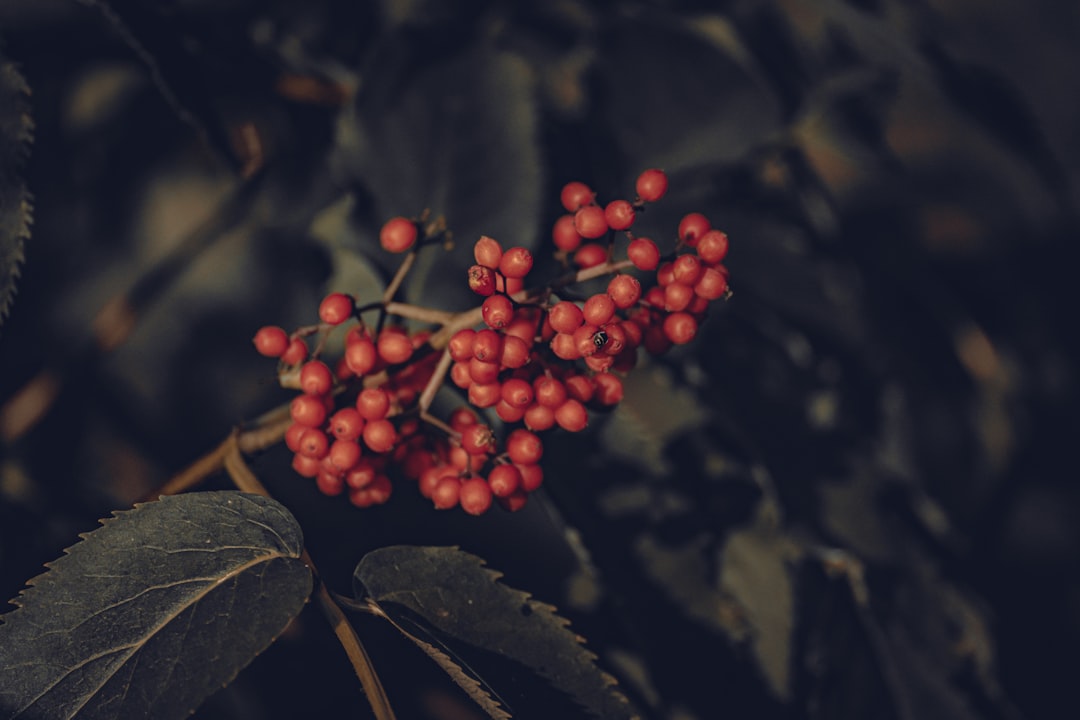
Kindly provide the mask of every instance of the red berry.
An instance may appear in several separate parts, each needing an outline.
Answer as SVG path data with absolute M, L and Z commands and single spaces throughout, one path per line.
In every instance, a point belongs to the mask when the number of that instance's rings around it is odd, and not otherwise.
M 318 360 L 311 360 L 304 364 L 301 369 L 299 379 L 301 390 L 305 393 L 311 395 L 325 395 L 333 388 L 333 373 L 326 364 Z
M 697 245 L 696 250 L 703 262 L 709 265 L 714 265 L 720 262 L 727 256 L 729 242 L 727 235 L 721 231 L 713 229 L 703 234 L 700 238 Z
M 664 333 L 674 344 L 684 344 L 690 342 L 696 334 L 698 327 L 697 321 L 692 315 L 682 312 L 677 312 L 669 315 L 664 321 L 663 326 Z
M 504 336 L 514 336 L 524 341 L 530 346 L 535 340 L 537 329 L 537 321 L 539 317 L 540 308 L 534 306 L 518 307 L 512 320 L 503 330 Z
M 448 348 L 451 356 L 455 361 L 460 362 L 467 361 L 473 357 L 473 345 L 476 334 L 476 331 L 470 328 L 465 328 L 455 333 L 448 342 Z
M 289 450 L 295 453 L 300 452 L 300 439 L 305 431 L 309 429 L 307 426 L 293 422 L 287 429 L 284 437 L 285 443 Z
M 524 464 L 518 463 L 517 466 L 522 476 L 522 484 L 521 489 L 527 492 L 532 492 L 536 490 L 541 486 L 543 479 L 543 470 L 538 464 Z
M 643 302 L 652 308 L 663 309 L 665 302 L 665 287 L 661 286 L 654 286 L 647 291 L 643 299 Z
M 588 414 L 583 404 L 579 401 L 570 397 L 564 403 L 554 410 L 554 416 L 557 423 L 561 428 L 571 432 L 577 432 L 584 429 L 587 425 L 588 421 Z
M 370 372 L 377 365 L 378 355 L 375 345 L 370 339 L 365 337 L 354 342 L 346 344 L 344 359 L 348 368 L 358 376 L 362 376 Z
M 385 329 L 380 333 L 376 347 L 379 357 L 389 364 L 398 364 L 406 362 L 412 355 L 414 350 L 411 340 L 403 330 L 391 327 Z
M 380 244 L 385 250 L 395 253 L 400 253 L 409 249 L 416 241 L 418 234 L 417 225 L 406 217 L 395 217 L 386 222 L 380 230 Z
M 585 363 L 586 367 L 595 372 L 603 372 L 609 370 L 614 364 L 615 359 L 612 355 L 604 354 L 595 354 L 585 358 Z
M 493 495 L 497 497 L 506 497 L 513 494 L 520 488 L 522 481 L 522 476 L 520 470 L 515 466 L 511 464 L 498 464 L 490 472 L 487 481 Z
M 355 440 L 359 438 L 362 432 L 365 421 L 359 412 L 354 408 L 342 408 L 336 412 L 331 416 L 329 424 L 331 433 L 338 439 Z
M 691 286 L 678 282 L 673 282 L 664 288 L 664 309 L 669 312 L 677 312 L 685 310 L 689 305 L 694 296 L 694 291 Z
M 451 380 L 458 388 L 466 389 L 470 387 L 473 382 L 469 368 L 469 361 L 463 362 L 456 362 L 451 366 L 450 373 Z
M 728 288 L 728 282 L 725 276 L 712 267 L 705 269 L 700 278 L 694 287 L 694 292 L 699 296 L 708 300 L 714 300 L 723 296 L 726 292 Z
M 502 399 L 510 405 L 519 408 L 524 408 L 531 404 L 533 400 L 534 394 L 533 386 L 526 380 L 518 378 L 511 378 L 502 383 L 501 392 Z
M 466 406 L 460 406 L 450 414 L 449 423 L 454 430 L 461 433 L 466 427 L 479 423 L 479 419 L 476 413 Z
M 473 382 L 468 388 L 467 395 L 469 402 L 476 407 L 483 408 L 492 407 L 498 403 L 501 398 L 501 385 L 497 382 L 486 384 Z
M 397 432 L 393 424 L 388 420 L 381 419 L 368 422 L 363 429 L 362 435 L 365 445 L 375 453 L 386 453 L 393 449 L 398 440 Z
M 503 339 L 502 335 L 491 329 L 483 329 L 476 332 L 473 341 L 473 357 L 480 360 L 491 362 L 497 362 L 501 355 L 502 349 Z
M 537 464 L 543 456 L 543 446 L 539 437 L 530 431 L 518 428 L 511 433 L 506 442 L 506 451 L 512 462 L 516 464 Z
M 527 428 L 534 431 L 543 431 L 549 429 L 555 425 L 554 410 L 550 407 L 538 404 L 533 404 L 526 409 L 523 415 L 523 419 Z
M 451 509 L 457 505 L 459 501 L 461 484 L 461 480 L 455 476 L 444 476 L 438 480 L 433 489 L 431 496 L 433 502 L 436 509 Z
M 598 335 L 599 326 L 592 324 L 585 324 L 578 328 L 573 334 L 573 342 L 579 357 L 588 357 L 594 354 L 603 347 L 606 342 L 606 335 Z
M 499 363 L 472 358 L 468 363 L 469 373 L 471 378 L 474 383 L 485 384 L 498 382 L 497 381 L 501 368 Z
M 320 459 L 326 456 L 330 447 L 330 442 L 326 435 L 322 430 L 315 428 L 306 428 L 299 438 L 299 453 L 310 458 Z
M 505 423 L 516 423 L 524 418 L 525 408 L 513 406 L 504 399 L 500 399 L 495 406 L 495 411 L 498 417 Z
M 341 472 L 346 472 L 356 466 L 360 459 L 362 451 L 359 444 L 354 440 L 336 439 L 330 447 L 328 456 L 331 465 Z
M 550 309 L 548 317 L 552 328 L 561 333 L 572 333 L 578 329 L 584 322 L 584 315 L 582 309 L 572 302 L 563 300 L 557 303 Z
M 553 243 L 560 250 L 571 252 L 577 249 L 582 244 L 582 238 L 576 229 L 574 222 L 574 215 L 566 214 L 557 219 L 553 227 L 552 234 Z
M 575 229 L 584 239 L 598 239 L 608 232 L 609 228 L 604 209 L 594 205 L 590 205 L 581 208 L 575 213 L 574 220 Z
M 606 340 L 603 346 L 603 353 L 610 356 L 618 355 L 625 348 L 627 339 L 620 320 L 608 323 L 600 327 L 600 331 L 606 335 Z
M 343 293 L 335 292 L 326 296 L 319 305 L 319 316 L 322 322 L 337 326 L 352 316 L 355 305 L 352 297 Z
M 495 271 L 491 268 L 477 264 L 470 266 L 467 272 L 467 281 L 470 289 L 475 293 L 482 296 L 492 296 L 496 291 L 497 285 Z
M 466 512 L 473 515 L 480 515 L 486 512 L 491 506 L 493 499 L 493 493 L 487 481 L 479 476 L 465 480 L 461 485 L 459 491 L 459 503 Z
M 294 454 L 292 462 L 292 467 L 301 477 L 314 478 L 320 473 L 320 460 L 300 454 Z
M 632 226 L 635 219 L 635 212 L 631 203 L 625 200 L 614 200 L 605 207 L 604 214 L 607 225 L 613 230 L 627 230 Z
M 622 400 L 624 392 L 622 380 L 611 373 L 603 372 L 595 375 L 593 378 L 596 385 L 596 393 L 594 399 L 602 405 L 611 406 L 618 404 Z
M 513 302 L 509 298 L 504 295 L 492 295 L 484 301 L 481 308 L 483 320 L 490 328 L 497 329 L 502 329 L 511 322 L 514 314 Z
M 639 199 L 644 202 L 654 202 L 660 199 L 666 193 L 668 186 L 668 179 L 666 175 L 662 170 L 656 169 L 649 169 L 641 173 L 638 177 L 635 184 L 635 189 Z
M 692 247 L 696 247 L 701 237 L 711 229 L 711 225 L 708 219 L 700 213 L 689 213 L 683 217 L 678 226 L 678 236 L 681 241 Z
M 358 394 L 355 405 L 360 416 L 365 420 L 371 421 L 384 419 L 388 415 L 391 403 L 391 398 L 388 392 L 382 388 L 366 388 Z
M 700 258 L 692 254 L 682 254 L 673 263 L 672 269 L 674 280 L 681 283 L 692 286 L 698 281 L 704 269 Z
M 663 287 L 668 285 L 675 280 L 674 273 L 674 263 L 669 261 L 662 264 L 657 269 L 657 281 L 659 285 Z
M 527 493 L 523 489 L 506 497 L 498 498 L 499 505 L 509 512 L 517 512 L 524 508 L 528 501 Z
M 614 315 L 616 307 L 614 302 L 610 296 L 606 293 L 598 293 L 588 298 L 584 304 L 582 311 L 585 323 L 587 323 L 599 326 L 609 322 Z
M 375 480 L 377 473 L 375 468 L 367 458 L 362 457 L 354 467 L 347 471 L 344 477 L 345 483 L 352 489 L 360 489 L 369 485 Z
M 323 400 L 315 396 L 303 394 L 294 398 L 290 405 L 290 414 L 295 423 L 312 428 L 321 426 L 326 421 L 327 411 Z
M 369 486 L 365 490 L 372 504 L 377 505 L 384 504 L 391 498 L 393 487 L 391 481 L 386 475 L 378 474 Z
M 606 292 L 611 298 L 616 308 L 627 309 L 635 305 L 641 297 L 642 291 L 641 284 L 634 276 L 626 274 L 616 274 L 610 281 Z
M 533 259 L 530 252 L 526 249 L 522 247 L 513 247 L 505 251 L 499 264 L 499 271 L 507 278 L 524 278 L 532 268 L 533 264 Z
M 500 355 L 500 364 L 502 367 L 514 369 L 525 366 L 530 361 L 530 344 L 519 337 L 511 335 L 505 335 L 503 343 L 502 351 Z
M 581 182 L 573 181 L 566 184 L 562 189 L 560 195 L 560 199 L 563 206 L 570 213 L 576 212 L 580 208 L 593 202 L 595 195 L 589 186 Z
M 283 363 L 287 365 L 298 365 L 304 361 L 308 355 L 308 346 L 302 338 L 297 337 L 291 339 L 287 348 L 280 358 Z
M 608 258 L 608 252 L 605 246 L 595 243 L 588 243 L 581 246 L 574 255 L 574 263 L 581 268 L 585 269 L 598 266 L 606 262 Z
M 486 425 L 478 424 L 474 424 L 466 428 L 462 431 L 461 446 L 465 451 L 471 455 L 477 455 L 490 454 L 495 451 L 495 437 L 490 427 Z
M 649 271 L 656 269 L 660 261 L 660 252 L 656 245 L 651 239 L 644 237 L 638 237 L 631 241 L 627 250 L 628 259 L 640 270 Z
M 498 268 L 503 254 L 503 250 L 500 243 L 496 240 L 487 236 L 483 236 L 474 244 L 474 258 L 479 265 L 492 269 Z
M 320 471 L 316 477 L 316 483 L 317 487 L 324 495 L 331 496 L 337 496 L 343 492 L 345 485 L 343 478 L 327 472 Z
M 557 407 L 563 403 L 567 396 L 566 386 L 559 380 L 555 378 L 541 375 L 534 382 L 534 394 L 536 402 L 544 406 L 551 408 Z
M 253 339 L 256 350 L 262 355 L 269 357 L 280 357 L 287 349 L 289 345 L 289 339 L 287 334 L 282 328 L 275 326 L 264 326 L 257 331 Z
M 570 398 L 576 399 L 582 403 L 586 403 L 590 401 L 595 393 L 595 384 L 590 377 L 583 375 L 574 375 L 564 379 L 564 384 L 566 388 L 567 394 Z
M 550 342 L 550 346 L 554 354 L 559 358 L 565 360 L 574 360 L 580 358 L 581 356 L 573 334 L 569 333 L 556 333 Z

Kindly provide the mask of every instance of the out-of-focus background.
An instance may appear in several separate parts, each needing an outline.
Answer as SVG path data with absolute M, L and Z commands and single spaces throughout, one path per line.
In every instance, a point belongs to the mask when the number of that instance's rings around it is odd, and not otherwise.
M 534 249 L 538 279 L 559 272 L 549 241 L 562 183 L 583 179 L 605 200 L 631 196 L 638 171 L 661 166 L 671 178 L 670 195 L 645 213 L 635 231 L 670 241 L 681 214 L 699 209 L 730 236 L 731 301 L 713 311 L 696 344 L 638 365 L 621 406 L 579 435 L 549 436 L 544 494 L 520 514 L 437 513 L 405 485 L 385 507 L 361 511 L 294 476 L 280 447 L 254 460 L 255 472 L 296 515 L 330 585 L 348 593 L 352 568 L 367 549 L 394 543 L 457 544 L 482 556 L 512 584 L 558 606 L 649 717 L 1023 718 L 1076 716 L 1080 637 L 1080 518 L 1077 300 L 1080 121 L 1080 6 L 1057 2 L 822 0 L 463 2 L 0 0 L 0 61 L 24 77 L 35 130 L 23 170 L 0 175 L 4 223 L 17 223 L 21 182 L 33 195 L 33 223 L 0 341 L 0 594 L 9 598 L 98 519 L 147 495 L 242 424 L 290 398 L 249 342 L 258 326 L 309 324 L 328 289 L 375 299 L 396 263 L 375 241 L 380 222 L 396 214 L 443 213 L 459 242 L 424 258 L 406 289 L 411 301 L 457 311 L 474 303 L 463 279 L 473 240 L 483 234 Z M 366 706 L 350 669 L 317 615 L 302 620 L 196 716 L 277 719 Z M 468 719 L 481 712 L 422 654 L 372 618 L 356 618 L 403 718 Z M 1 252 L 5 288 L 19 250 L 7 232 Z M 0 125 L 9 140 L 20 111 L 8 101 Z

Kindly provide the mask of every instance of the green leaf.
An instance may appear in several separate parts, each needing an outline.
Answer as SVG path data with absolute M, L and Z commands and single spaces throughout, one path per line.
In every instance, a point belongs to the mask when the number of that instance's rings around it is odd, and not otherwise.
M 582 639 L 568 629 L 568 621 L 554 613 L 554 607 L 532 600 L 528 594 L 496 582 L 500 574 L 485 567 L 482 559 L 453 547 L 390 546 L 367 553 L 354 571 L 354 591 L 358 599 L 367 599 L 443 666 L 451 675 L 493 717 L 502 717 L 487 693 L 479 694 L 476 680 L 461 674 L 466 671 L 447 652 L 463 657 L 480 651 L 500 655 L 508 666 L 517 663 L 536 673 L 593 715 L 604 718 L 632 718 L 638 715 L 623 694 L 617 690 L 614 679 L 595 665 L 596 656 L 584 647 Z M 433 630 L 418 639 L 419 618 Z M 526 717 L 532 708 L 521 707 L 521 715 Z M 511 716 L 518 716 L 513 708 L 505 707 Z
M 55 561 L 14 602 L 20 607 L 4 616 L 0 631 L 0 718 L 184 718 L 270 644 L 304 605 L 312 587 L 311 573 L 301 560 L 302 534 L 294 518 L 276 501 L 257 495 L 226 491 L 166 497 L 114 515 Z
M 24 79 L 13 64 L 0 53 L 0 323 L 7 316 L 16 290 L 15 286 L 24 257 L 24 244 L 30 233 L 31 213 L 31 198 L 22 177 L 22 169 L 32 139 L 33 125 L 29 110 L 29 89 Z

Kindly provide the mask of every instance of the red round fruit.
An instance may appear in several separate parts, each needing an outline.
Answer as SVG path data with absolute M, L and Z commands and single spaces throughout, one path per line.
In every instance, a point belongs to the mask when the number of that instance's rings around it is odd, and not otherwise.
M 594 354 L 606 344 L 606 335 L 598 335 L 599 326 L 592 324 L 585 324 L 578 328 L 572 335 L 574 345 L 579 357 L 588 357 Z
M 621 321 L 615 320 L 600 327 L 600 331 L 606 335 L 606 340 L 603 346 L 603 353 L 610 356 L 618 355 L 626 346 L 626 336 Z
M 287 365 L 298 365 L 304 361 L 308 355 L 308 346 L 302 338 L 296 337 L 290 340 L 289 344 L 284 353 L 280 356 L 280 360 Z
M 606 247 L 597 243 L 588 243 L 581 246 L 576 252 L 574 256 L 574 263 L 580 268 L 585 269 L 601 265 L 607 261 L 608 257 L 608 252 Z
M 461 485 L 461 480 L 455 476 L 444 476 L 437 481 L 432 491 L 431 498 L 436 509 L 450 509 L 456 506 L 459 501 Z
M 314 478 L 320 473 L 320 460 L 299 454 L 294 454 L 292 461 L 292 467 L 299 475 L 309 478 Z
M 366 388 L 358 394 L 355 405 L 360 416 L 368 421 L 385 419 L 388 415 L 391 403 L 390 394 L 382 388 Z
M 683 254 L 676 258 L 673 264 L 672 269 L 674 280 L 692 286 L 697 282 L 701 275 L 704 269 L 700 258 L 692 254 Z
M 543 481 L 543 471 L 541 466 L 536 464 L 516 464 L 522 476 L 522 482 L 521 489 L 526 492 L 533 492 L 539 488 Z
M 657 269 L 657 281 L 660 286 L 663 287 L 668 285 L 675 280 L 674 275 L 674 263 L 670 261 L 661 264 Z
M 681 241 L 692 247 L 696 247 L 701 237 L 711 229 L 711 224 L 707 218 L 701 213 L 689 213 L 682 218 L 678 227 L 678 236 Z
M 504 338 L 502 350 L 500 357 L 500 366 L 513 369 L 524 367 L 530 361 L 530 344 L 519 337 L 507 334 Z
M 490 328 L 496 329 L 501 329 L 508 325 L 512 320 L 514 313 L 514 308 L 513 303 L 509 298 L 504 295 L 492 295 L 483 302 L 481 309 L 483 320 Z
M 595 394 L 595 384 L 591 378 L 585 375 L 573 375 L 564 379 L 564 383 L 568 396 L 583 403 L 589 402 Z
M 517 512 L 523 509 L 526 505 L 528 501 L 528 495 L 524 490 L 520 490 L 509 496 L 497 498 L 499 505 L 505 510 L 509 512 Z
M 286 351 L 289 346 L 289 339 L 285 330 L 277 326 L 264 326 L 257 331 L 253 339 L 256 350 L 262 355 L 268 357 L 279 357 Z
M 299 380 L 301 389 L 304 393 L 311 395 L 324 395 L 332 389 L 334 380 L 332 371 L 326 364 L 318 360 L 310 360 L 301 367 Z
M 611 320 L 614 315 L 616 307 L 612 298 L 606 292 L 593 295 L 587 299 L 583 306 L 582 311 L 585 323 L 593 324 L 598 326 L 603 325 Z
M 594 205 L 590 205 L 581 208 L 575 213 L 574 220 L 575 229 L 584 239 L 595 239 L 600 238 L 608 232 L 609 228 L 604 209 Z
M 317 487 L 324 495 L 331 496 L 337 496 L 343 492 L 345 485 L 343 478 L 330 473 L 320 471 L 316 477 L 316 483 Z
M 462 432 L 466 427 L 477 424 L 479 421 L 478 415 L 472 410 L 466 406 L 460 406 L 451 413 L 449 420 L 450 425 L 456 432 Z
M 610 373 L 604 372 L 594 375 L 593 379 L 596 385 L 596 393 L 594 398 L 600 405 L 611 406 L 618 404 L 622 400 L 624 392 L 623 384 L 620 378 Z
M 501 368 L 499 363 L 472 358 L 468 363 L 469 373 L 471 378 L 474 383 L 485 384 L 498 382 L 497 381 Z
M 495 437 L 490 427 L 486 425 L 479 424 L 475 424 L 466 428 L 462 431 L 461 446 L 465 451 L 471 455 L 477 455 L 490 454 L 495 451 Z
M 635 305 L 641 297 L 642 291 L 640 281 L 632 275 L 620 274 L 613 276 L 608 285 L 607 292 L 616 307 L 620 309 L 627 309 Z
M 470 387 L 473 382 L 469 368 L 469 361 L 463 362 L 455 362 L 450 369 L 450 377 L 452 382 L 459 388 L 466 389 Z
M 295 423 L 312 428 L 321 426 L 326 421 L 327 411 L 323 400 L 315 396 L 303 394 L 293 399 L 290 405 L 290 414 Z
M 331 465 L 342 472 L 346 472 L 356 466 L 360 459 L 362 452 L 359 444 L 354 440 L 349 440 L 339 439 L 334 441 L 330 447 L 328 456 L 330 460 Z
M 571 432 L 577 432 L 584 429 L 588 423 L 588 414 L 583 404 L 579 401 L 569 397 L 564 403 L 554 410 L 554 416 L 557 424 L 562 428 Z
M 607 225 L 613 230 L 619 231 L 628 229 L 633 225 L 635 218 L 635 211 L 631 203 L 625 200 L 614 200 L 607 205 L 604 210 L 604 215 Z
M 677 312 L 685 310 L 693 299 L 695 295 L 692 287 L 680 282 L 673 282 L 664 288 L 664 309 L 669 312 Z
M 534 403 L 525 410 L 522 418 L 527 428 L 533 431 L 543 431 L 549 429 L 555 425 L 554 410 L 550 407 Z
M 720 230 L 712 229 L 702 235 L 699 240 L 697 245 L 696 250 L 703 262 L 709 265 L 714 265 L 721 262 L 727 255 L 729 243 L 728 236 Z
M 701 297 L 710 300 L 715 300 L 723 296 L 726 292 L 728 288 L 728 283 L 726 277 L 715 269 L 710 267 L 705 269 L 700 278 L 694 287 L 694 292 Z
M 512 462 L 516 464 L 534 464 L 539 462 L 543 455 L 543 444 L 539 437 L 530 431 L 522 429 L 515 429 L 506 440 L 506 451 Z
M 571 252 L 577 249 L 582 244 L 582 238 L 576 229 L 574 222 L 574 215 L 570 214 L 566 214 L 557 219 L 552 230 L 552 239 L 555 246 L 560 250 Z
M 337 326 L 352 316 L 355 305 L 352 297 L 343 293 L 335 292 L 326 296 L 319 305 L 319 316 L 322 322 Z
M 361 414 L 354 408 L 342 408 L 333 414 L 330 419 L 330 431 L 337 439 L 356 440 L 361 436 L 365 421 Z
M 504 422 L 509 424 L 518 422 L 524 418 L 525 408 L 513 406 L 504 399 L 500 399 L 494 407 L 497 416 Z
M 381 246 L 389 252 L 398 253 L 408 250 L 416 241 L 418 234 L 417 225 L 406 217 L 396 217 L 389 220 L 382 226 L 379 237 Z
M 668 179 L 666 173 L 658 169 L 648 169 L 641 173 L 638 177 L 635 184 L 635 189 L 639 199 L 644 202 L 654 202 L 660 199 L 666 193 L 668 186 Z
M 563 360 L 575 360 L 581 357 L 579 350 L 572 333 L 556 333 L 550 343 L 551 351 L 559 358 Z
M 379 357 L 389 364 L 398 364 L 406 362 L 412 355 L 414 349 L 410 338 L 403 330 L 396 328 L 386 328 L 380 333 L 376 347 Z
M 487 236 L 483 236 L 474 244 L 474 258 L 479 265 L 492 269 L 498 268 L 503 254 L 503 250 L 500 243 L 496 240 Z
M 656 269 L 660 261 L 660 252 L 656 245 L 651 239 L 644 237 L 638 237 L 631 241 L 627 250 L 628 259 L 640 270 L 649 271 Z
M 473 341 L 473 357 L 479 360 L 491 362 L 497 362 L 502 352 L 503 338 L 501 334 L 491 329 L 483 329 L 476 332 Z
M 684 344 L 690 342 L 696 334 L 698 327 L 697 321 L 692 315 L 682 312 L 677 312 L 669 315 L 664 321 L 663 326 L 664 333 L 674 344 Z
M 362 376 L 370 372 L 376 365 L 378 361 L 378 354 L 374 343 L 369 338 L 364 338 L 351 343 L 347 343 L 344 358 L 347 367 L 358 376 Z
M 377 453 L 386 453 L 393 449 L 399 439 L 395 426 L 388 420 L 380 419 L 368 422 L 365 426 L 362 435 L 364 442 L 368 448 Z
M 555 378 L 542 375 L 534 381 L 534 395 L 536 402 L 546 407 L 553 408 L 557 407 L 563 403 L 567 396 L 567 391 L 565 385 L 561 381 Z
M 451 356 L 455 361 L 460 362 L 466 361 L 473 357 L 473 345 L 476 334 L 476 331 L 470 328 L 465 328 L 455 333 L 448 342 L 448 348 Z
M 479 476 L 465 480 L 461 485 L 459 491 L 459 503 L 464 511 L 473 515 L 480 515 L 490 509 L 493 499 L 493 493 L 487 481 Z
M 576 212 L 580 208 L 592 203 L 595 197 L 594 192 L 584 183 L 577 181 L 573 181 L 566 184 L 562 189 L 560 195 L 560 199 L 563 206 L 570 213 Z
M 524 278 L 532 268 L 533 264 L 533 259 L 530 252 L 526 248 L 520 247 L 512 247 L 505 251 L 501 259 L 499 266 L 499 271 L 507 278 Z
M 295 453 L 300 452 L 300 439 L 303 433 L 309 429 L 307 426 L 294 422 L 287 428 L 284 437 L 285 443 L 288 449 Z
M 501 394 L 502 399 L 513 407 L 524 408 L 532 403 L 534 395 L 534 391 L 532 386 L 528 381 L 518 378 L 511 378 L 502 383 Z
M 474 382 L 468 388 L 467 395 L 469 403 L 476 407 L 483 408 L 491 407 L 497 404 L 501 398 L 501 385 L 497 382 L 483 384 Z
M 490 472 L 487 481 L 493 495 L 497 497 L 506 497 L 516 492 L 520 487 L 522 483 L 522 476 L 520 470 L 515 466 L 511 464 L 498 464 Z
M 317 428 L 306 428 L 299 438 L 299 454 L 312 458 L 321 459 L 327 455 L 330 447 L 329 439 L 323 431 Z
M 467 280 L 469 288 L 475 293 L 482 296 L 491 296 L 496 292 L 497 282 L 495 271 L 491 268 L 477 264 L 470 266 L 467 272 Z
M 561 333 L 572 333 L 578 329 L 584 322 L 584 315 L 582 309 L 572 302 L 564 300 L 557 303 L 549 310 L 548 318 L 552 328 Z

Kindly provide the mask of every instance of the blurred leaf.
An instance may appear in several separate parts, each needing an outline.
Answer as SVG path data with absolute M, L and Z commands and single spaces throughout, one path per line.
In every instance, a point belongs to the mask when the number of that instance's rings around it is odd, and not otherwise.
M 582 639 L 567 628 L 568 621 L 555 614 L 553 607 L 531 599 L 528 594 L 496 582 L 500 574 L 484 567 L 482 559 L 451 547 L 389 546 L 367 553 L 354 572 L 354 591 L 358 599 L 367 598 L 396 622 L 400 618 L 417 628 L 415 621 L 409 622 L 410 615 L 418 616 L 463 651 L 478 650 L 503 656 L 506 661 L 519 663 L 548 681 L 598 718 L 629 718 L 637 716 L 628 701 L 616 687 L 614 679 L 595 666 L 596 656 L 584 647 Z M 491 708 L 491 699 L 485 694 L 477 698 L 477 685 L 463 681 L 457 664 L 432 652 L 425 637 L 417 643 L 451 672 L 451 676 L 486 709 Z
M 32 139 L 33 123 L 29 113 L 29 88 L 22 76 L 13 64 L 0 53 L 0 324 L 8 314 L 16 290 L 15 286 L 24 257 L 24 244 L 30 233 L 31 213 L 31 198 L 22 177 L 22 167 Z
M 228 682 L 284 629 L 305 603 L 313 583 L 307 566 L 299 560 L 303 542 L 299 525 L 283 506 L 263 496 L 225 491 L 167 497 L 115 515 L 56 560 L 14 602 L 20 607 L 4 616 L 0 631 L 0 712 L 4 718 L 55 718 L 186 717 L 210 694 Z
M 447 298 L 471 297 L 463 278 L 464 269 L 472 262 L 472 243 L 483 234 L 497 238 L 506 245 L 534 246 L 538 224 L 541 178 L 533 79 L 527 65 L 515 56 L 480 46 L 414 69 L 411 64 L 416 58 L 388 58 L 379 65 L 379 88 L 362 95 L 354 114 L 346 113 L 339 129 L 340 159 L 364 180 L 375 199 L 375 223 L 379 225 L 394 215 L 416 216 L 426 208 L 435 216 L 444 215 L 457 243 L 448 258 L 437 253 L 422 253 L 409 285 L 420 289 L 420 299 L 447 304 Z M 450 267 L 460 267 L 462 274 L 445 271 Z

